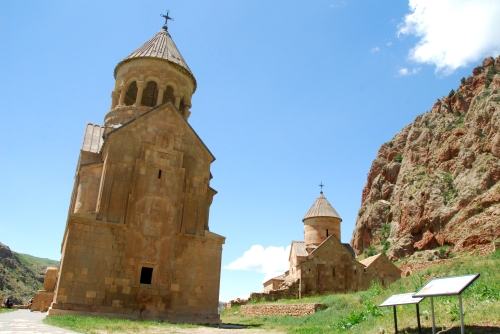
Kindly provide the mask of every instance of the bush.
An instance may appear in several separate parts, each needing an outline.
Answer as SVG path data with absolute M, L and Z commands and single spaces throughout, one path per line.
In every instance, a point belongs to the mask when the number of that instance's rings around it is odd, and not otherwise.
M 395 155 L 393 159 L 393 161 L 400 163 L 402 163 L 403 158 L 401 153 L 399 153 Z
M 369 247 L 364 249 L 363 254 L 367 257 L 373 256 L 377 254 L 376 250 L 375 249 L 371 244 Z
M 448 98 L 452 98 L 455 94 L 455 90 L 453 89 L 452 88 L 448 95 Z
M 464 78 L 463 76 L 460 81 L 461 81 L 461 84 L 465 84 L 466 80 L 465 76 Z

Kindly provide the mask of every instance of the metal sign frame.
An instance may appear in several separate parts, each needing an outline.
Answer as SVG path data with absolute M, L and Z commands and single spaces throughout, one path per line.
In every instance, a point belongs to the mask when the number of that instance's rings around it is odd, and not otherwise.
M 432 334 L 436 333 L 435 325 L 434 308 L 433 297 L 447 296 L 458 295 L 461 327 L 461 333 L 465 334 L 463 314 L 462 292 L 470 286 L 476 279 L 480 277 L 480 274 L 470 274 L 470 275 L 436 278 L 431 280 L 413 295 L 413 298 L 422 298 L 429 297 L 431 306 L 432 328 Z
M 415 304 L 416 306 L 417 321 L 419 334 L 421 331 L 421 325 L 419 311 L 419 303 L 425 298 L 423 297 L 414 298 L 415 291 L 410 293 L 400 294 L 391 296 L 381 304 L 380 303 L 379 307 L 392 306 L 393 308 L 394 319 L 395 333 L 397 334 L 398 330 L 397 325 L 397 315 L 396 306 L 403 305 L 408 305 Z

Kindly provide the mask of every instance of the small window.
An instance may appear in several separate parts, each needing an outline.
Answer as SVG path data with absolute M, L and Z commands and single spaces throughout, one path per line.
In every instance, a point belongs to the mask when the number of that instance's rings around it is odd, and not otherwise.
M 326 229 L 326 237 L 330 236 L 329 235 L 328 229 Z
M 335 268 L 332 268 L 332 276 L 335 277 Z
M 146 267 L 142 267 L 141 270 L 140 284 L 151 284 L 152 280 L 152 278 L 153 268 Z
M 158 179 L 161 179 L 162 171 L 163 170 L 159 170 L 158 175 Z

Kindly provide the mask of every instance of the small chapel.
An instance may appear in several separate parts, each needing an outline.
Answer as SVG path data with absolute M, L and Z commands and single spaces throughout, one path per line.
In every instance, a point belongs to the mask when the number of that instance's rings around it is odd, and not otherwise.
M 401 272 L 385 255 L 380 254 L 358 261 L 354 251 L 349 244 L 341 242 L 341 231 L 340 224 L 342 220 L 337 212 L 328 201 L 321 190 L 320 194 L 302 220 L 304 224 L 304 241 L 292 241 L 289 256 L 289 270 L 283 274 L 264 282 L 264 292 L 271 293 L 279 290 L 283 287 L 290 287 L 291 282 L 298 284 L 299 298 L 303 297 L 352 291 L 365 290 L 369 288 L 372 281 L 378 281 L 383 285 L 393 282 L 401 277 Z
M 111 107 L 104 117 L 104 125 L 87 124 L 75 174 L 75 181 L 62 243 L 62 254 L 59 271 L 51 286 L 40 292 L 52 293 L 48 315 L 74 314 L 189 323 L 217 324 L 221 322 L 218 312 L 222 246 L 226 238 L 209 230 L 209 210 L 216 191 L 210 185 L 211 176 L 210 167 L 215 158 L 190 125 L 189 121 L 192 97 L 197 87 L 196 79 L 175 44 L 167 28 L 168 12 L 164 27 L 145 43 L 117 64 L 114 70 L 115 85 L 111 95 Z

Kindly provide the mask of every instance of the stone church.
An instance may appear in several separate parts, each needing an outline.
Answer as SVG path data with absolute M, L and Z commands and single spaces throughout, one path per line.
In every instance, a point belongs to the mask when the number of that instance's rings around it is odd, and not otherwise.
M 62 257 L 53 300 L 48 311 L 48 315 L 77 314 L 196 323 L 220 324 L 218 307 L 222 246 L 226 238 L 209 231 L 209 209 L 216 191 L 210 187 L 210 165 L 216 159 L 189 124 L 191 99 L 197 87 L 196 80 L 165 26 L 156 35 L 116 65 L 114 72 L 116 83 L 111 95 L 112 100 L 110 110 L 104 117 L 104 125 L 87 124 L 77 165 L 75 180 L 62 246 Z
M 289 258 L 289 270 L 284 274 L 264 282 L 264 291 L 272 295 L 274 291 L 279 291 L 280 286 L 289 287 L 291 282 L 298 284 L 299 297 L 362 290 L 368 289 L 372 281 L 377 280 L 383 285 L 395 281 L 401 277 L 401 272 L 385 255 L 379 254 L 361 261 L 357 260 L 354 251 L 348 243 L 341 243 L 341 233 L 340 224 L 342 219 L 325 197 L 321 191 L 319 196 L 302 220 L 304 224 L 304 241 L 292 241 Z M 271 295 L 269 299 L 275 299 Z

